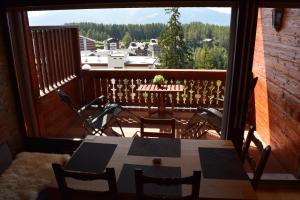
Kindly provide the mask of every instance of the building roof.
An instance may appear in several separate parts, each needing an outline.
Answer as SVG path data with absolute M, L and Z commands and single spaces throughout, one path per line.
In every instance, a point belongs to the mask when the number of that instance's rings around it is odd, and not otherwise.
M 156 64 L 157 60 L 158 59 L 146 56 L 128 56 L 126 60 L 125 65 L 151 65 Z M 99 56 L 101 57 L 93 56 L 81 56 L 82 65 L 83 64 L 87 64 L 98 65 L 96 64 L 103 65 L 107 65 L 108 63 L 108 57 L 106 56 Z

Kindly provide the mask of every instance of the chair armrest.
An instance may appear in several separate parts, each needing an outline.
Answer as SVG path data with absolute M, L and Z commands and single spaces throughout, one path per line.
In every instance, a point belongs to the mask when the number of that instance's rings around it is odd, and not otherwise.
M 94 115 L 92 118 L 88 119 L 86 119 L 87 123 L 93 123 L 97 121 L 97 120 L 103 118 L 106 114 L 110 114 L 115 115 L 117 114 L 114 114 L 115 109 L 118 109 L 119 107 L 120 111 L 120 112 L 124 110 L 123 109 L 120 105 L 116 104 L 111 104 L 110 106 L 105 108 L 100 112 L 99 111 L 98 115 Z M 108 123 L 110 119 L 106 122 Z M 118 113 L 119 113 L 118 111 L 117 115 Z
M 214 116 L 219 117 L 217 118 L 222 118 L 222 114 L 223 116 L 222 112 L 221 112 L 218 110 L 214 108 L 210 108 L 198 107 L 197 110 L 199 112 L 205 112 Z
M 87 108 L 93 105 L 94 105 L 97 101 L 99 106 L 100 105 L 101 105 L 100 103 L 98 102 L 104 101 L 106 102 L 103 104 L 102 105 L 103 105 L 107 103 L 108 100 L 107 99 L 105 96 L 102 95 L 98 97 L 93 100 L 84 106 L 80 108 L 77 112 L 80 113 L 86 109 Z

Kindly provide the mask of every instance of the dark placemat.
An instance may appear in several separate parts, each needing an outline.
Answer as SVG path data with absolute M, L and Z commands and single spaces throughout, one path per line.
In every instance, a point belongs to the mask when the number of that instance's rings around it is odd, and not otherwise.
M 135 193 L 135 179 L 134 170 L 137 169 L 141 169 L 144 171 L 144 175 L 155 177 L 160 177 L 177 178 L 181 177 L 181 168 L 179 167 L 154 166 L 136 165 L 128 164 L 124 164 L 120 175 L 117 183 L 118 189 L 119 192 L 126 193 Z M 171 186 L 161 186 L 153 184 L 145 184 L 144 187 L 145 194 L 152 195 L 160 195 L 165 196 L 180 197 L 182 194 L 181 185 Z
M 110 159 L 114 152 L 117 145 L 118 144 L 110 144 L 96 143 L 84 142 L 75 153 L 67 164 L 66 163 L 65 169 L 68 170 L 80 171 L 89 172 L 99 173 L 103 171 L 106 167 Z
M 203 176 L 204 178 L 225 179 L 234 179 L 243 180 L 248 179 L 248 177 L 238 156 L 236 151 L 234 149 L 216 148 L 199 148 L 199 153 L 201 164 Z
M 128 155 L 144 156 L 163 157 L 180 157 L 181 155 L 181 143 L 179 139 L 161 138 L 134 138 L 134 139 L 129 150 Z

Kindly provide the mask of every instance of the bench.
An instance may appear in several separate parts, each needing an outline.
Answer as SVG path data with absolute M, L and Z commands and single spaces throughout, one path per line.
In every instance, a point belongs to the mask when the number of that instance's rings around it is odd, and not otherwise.
M 22 152 L 16 155 L 15 159 L 13 160 L 7 144 L 0 144 L 0 199 L 20 200 L 35 199 L 37 198 L 40 191 L 52 184 L 56 182 L 54 174 L 52 168 L 52 163 L 58 163 L 63 164 L 71 157 L 67 154 L 39 153 L 40 152 Z

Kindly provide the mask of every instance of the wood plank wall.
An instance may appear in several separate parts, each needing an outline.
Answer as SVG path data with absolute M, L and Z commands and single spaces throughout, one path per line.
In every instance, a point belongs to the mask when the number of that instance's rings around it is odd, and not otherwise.
M 59 88 L 65 91 L 69 95 L 74 105 L 80 105 L 81 103 L 79 70 L 81 64 L 80 60 L 79 28 L 65 27 L 49 27 L 43 26 L 45 27 L 30 27 L 30 32 L 28 36 L 32 42 L 32 48 L 33 50 L 30 55 L 32 55 L 35 61 L 30 68 L 34 77 L 37 78 L 37 88 L 38 92 L 35 92 L 35 102 L 39 123 L 39 136 L 46 137 L 58 137 L 63 134 L 69 125 L 74 121 L 76 116 L 69 107 L 60 100 L 55 90 Z
M 258 134 L 259 132 L 266 143 L 272 145 L 272 150 L 274 155 L 289 172 L 296 173 L 297 162 L 300 157 L 300 9 L 284 9 L 284 14 L 282 28 L 278 33 L 272 26 L 272 8 L 260 9 L 258 19 L 253 69 L 253 73 L 260 78 L 255 90 L 256 122 Z
M 7 143 L 12 153 L 15 154 L 20 151 L 23 147 L 23 139 L 21 134 L 21 128 L 19 125 L 19 121 L 17 115 L 16 100 L 13 94 L 13 84 L 9 73 L 12 66 L 9 65 L 7 58 L 7 48 L 5 43 L 4 34 L 5 32 L 3 26 L 3 15 L 0 15 L 0 95 L 0 143 Z

